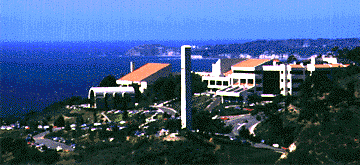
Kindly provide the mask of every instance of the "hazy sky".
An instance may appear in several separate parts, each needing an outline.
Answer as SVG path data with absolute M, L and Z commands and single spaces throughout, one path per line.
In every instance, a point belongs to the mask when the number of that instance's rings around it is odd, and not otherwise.
M 204 40 L 259 39 L 320 38 L 347 38 L 360 37 L 360 0 L 223 0 L 199 0 L 116 0 L 0 0 L 0 40 L 35 41 L 47 41 L 112 40 Z

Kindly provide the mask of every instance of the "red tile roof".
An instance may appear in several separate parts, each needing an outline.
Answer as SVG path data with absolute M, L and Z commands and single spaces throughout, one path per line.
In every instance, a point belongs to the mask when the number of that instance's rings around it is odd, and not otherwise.
M 330 65 L 328 64 L 315 64 L 315 66 L 314 64 L 315 68 L 330 68 Z
M 248 59 L 250 60 L 243 61 L 232 66 L 235 67 L 255 67 L 266 62 L 271 61 L 268 59 Z
M 132 72 L 119 79 L 119 80 L 134 81 L 141 81 L 153 74 L 166 67 L 170 65 L 170 64 L 152 63 L 148 63 L 146 64 Z
M 291 68 L 303 68 L 305 67 L 299 64 L 291 64 L 291 66 L 290 64 Z
M 224 73 L 225 76 L 227 76 L 231 74 L 232 74 L 232 70 L 227 71 L 229 72 Z

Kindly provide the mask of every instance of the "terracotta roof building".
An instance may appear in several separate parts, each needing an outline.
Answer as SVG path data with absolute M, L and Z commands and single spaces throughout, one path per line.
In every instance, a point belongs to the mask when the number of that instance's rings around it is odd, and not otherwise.
M 148 63 L 146 64 L 132 72 L 119 79 L 120 80 L 131 81 L 138 82 L 142 81 L 146 81 L 146 79 L 150 77 L 156 73 L 164 69 L 165 68 L 169 67 L 168 69 L 170 68 L 170 64 L 154 63 Z M 160 76 L 163 77 L 165 76 Z
M 131 84 L 135 83 L 140 85 L 140 90 L 142 93 L 146 89 L 148 84 L 152 84 L 153 83 L 159 78 L 163 77 L 167 77 L 172 74 L 171 73 L 171 66 L 170 64 L 156 63 L 148 63 L 126 75 L 116 81 L 117 84 L 121 87 L 126 87 L 131 86 Z
M 243 61 L 232 66 L 233 67 L 255 67 L 270 61 L 269 59 L 248 59 L 250 60 Z
M 90 88 L 88 95 L 89 99 L 93 100 L 93 105 L 90 107 L 97 108 L 116 108 L 116 103 L 115 105 L 114 99 L 117 95 L 125 97 L 125 94 L 129 95 L 132 101 L 127 104 L 133 104 L 135 95 L 135 91 L 131 84 L 138 84 L 140 92 L 144 92 L 148 84 L 152 84 L 154 82 L 159 78 L 169 76 L 171 73 L 171 64 L 152 63 L 148 63 L 137 69 L 133 71 L 133 64 L 131 62 L 130 73 L 119 79 L 115 82 L 120 86 L 118 87 L 94 87 Z

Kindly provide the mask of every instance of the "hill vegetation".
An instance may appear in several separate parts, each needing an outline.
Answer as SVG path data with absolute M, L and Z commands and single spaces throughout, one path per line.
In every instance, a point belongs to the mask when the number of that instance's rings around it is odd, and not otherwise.
M 306 79 L 301 88 L 301 93 L 299 97 L 277 97 L 274 102 L 265 106 L 257 106 L 254 112 L 259 111 L 263 111 L 269 118 L 255 129 L 255 134 L 270 144 L 276 143 L 288 147 L 293 141 L 296 145 L 296 151 L 289 154 L 287 158 L 277 162 L 281 164 L 286 163 L 312 164 L 347 163 L 359 164 L 360 160 L 360 145 L 359 141 L 360 135 L 360 126 L 358 121 L 360 120 L 360 78 L 360 71 L 358 66 L 348 66 L 345 70 L 334 73 L 331 79 L 324 75 L 314 72 L 312 76 Z

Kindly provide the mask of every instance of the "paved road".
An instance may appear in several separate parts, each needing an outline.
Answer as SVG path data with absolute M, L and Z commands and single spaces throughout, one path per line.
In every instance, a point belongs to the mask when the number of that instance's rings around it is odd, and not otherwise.
M 276 152 L 281 153 L 286 153 L 286 150 L 285 150 L 281 148 L 277 148 L 266 144 L 260 143 L 252 143 L 252 146 L 256 148 L 263 148 L 270 149 Z
M 234 137 L 239 135 L 238 133 L 240 129 L 241 126 L 245 126 L 245 128 L 250 130 L 251 129 L 253 130 L 255 125 L 256 126 L 259 123 L 264 120 L 264 114 L 258 114 L 263 117 L 261 121 L 256 120 L 256 115 L 254 116 L 249 115 L 251 114 L 243 114 L 245 115 L 240 115 L 231 119 L 226 121 L 226 126 L 231 125 L 233 126 L 233 130 L 232 131 L 228 136 L 234 138 Z M 276 152 L 283 153 L 287 152 L 285 150 L 281 148 L 277 148 L 266 144 L 260 143 L 251 142 L 251 144 L 253 147 L 260 148 L 265 148 L 270 149 Z M 245 120 L 248 120 L 248 123 L 245 123 Z
M 173 109 L 168 107 L 162 106 L 158 106 L 160 105 L 156 106 L 151 106 L 154 107 L 155 107 L 161 110 L 166 113 L 167 113 L 173 117 L 175 117 L 175 115 L 177 112 Z
M 35 141 L 35 143 L 40 144 L 44 144 L 46 146 L 56 150 L 57 146 L 61 146 L 63 150 L 75 151 L 74 150 L 74 149 L 67 145 L 59 142 L 56 142 L 52 140 L 44 138 L 45 135 L 51 132 L 47 131 L 44 131 L 46 132 L 43 132 L 34 136 L 33 138 Z
M 220 105 L 221 101 L 221 98 L 219 97 L 214 97 L 216 98 L 211 98 L 213 101 L 204 109 L 210 112 L 212 112 L 212 111 L 216 106 Z
M 232 131 L 229 135 L 230 137 L 234 137 L 239 135 L 238 133 L 240 129 L 239 127 L 244 126 L 245 126 L 246 129 L 250 129 L 252 125 L 256 124 L 256 123 L 260 121 L 256 120 L 256 116 L 252 116 L 249 114 L 243 114 L 245 115 L 240 115 L 229 120 L 225 121 L 226 126 L 233 126 L 233 130 Z M 245 123 L 246 119 L 249 122 Z
M 101 116 L 102 115 L 106 118 L 108 122 L 111 122 L 111 120 L 106 116 L 104 112 L 101 112 Z

